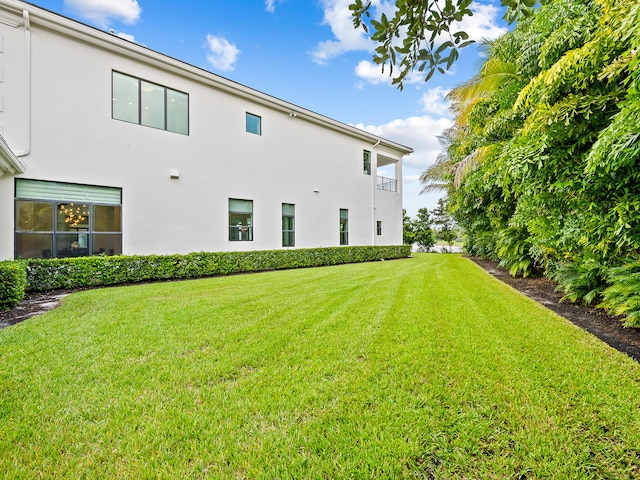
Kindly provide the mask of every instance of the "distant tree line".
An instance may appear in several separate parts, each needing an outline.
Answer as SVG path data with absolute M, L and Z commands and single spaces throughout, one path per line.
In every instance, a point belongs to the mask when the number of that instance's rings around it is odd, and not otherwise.
M 440 199 L 436 208 L 430 211 L 426 208 L 420 208 L 417 212 L 417 216 L 413 219 L 407 215 L 406 210 L 403 210 L 403 243 L 409 245 L 415 245 L 421 251 L 428 251 L 439 241 L 446 243 L 449 249 L 458 236 L 458 230 L 455 225 L 453 218 L 448 213 L 445 199 Z

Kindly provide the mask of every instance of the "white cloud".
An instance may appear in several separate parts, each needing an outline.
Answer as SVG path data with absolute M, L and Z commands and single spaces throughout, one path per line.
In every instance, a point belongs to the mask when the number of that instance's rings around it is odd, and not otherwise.
M 102 28 L 106 28 L 112 20 L 120 21 L 126 24 L 132 24 L 136 23 L 140 16 L 142 9 L 136 0 L 65 0 L 65 6 L 82 17 L 96 24 Z
M 265 8 L 267 12 L 274 13 L 275 11 L 275 6 L 276 4 L 281 2 L 283 0 L 266 0 L 265 3 Z
M 353 25 L 353 21 L 351 16 L 351 12 L 348 7 L 352 0 L 322 0 L 322 7 L 324 11 L 324 15 L 323 24 L 329 25 L 334 36 L 334 40 L 321 41 L 311 53 L 313 61 L 321 65 L 326 65 L 331 59 L 350 51 L 365 50 L 371 50 L 373 45 L 364 32 L 360 29 L 356 30 Z
M 484 39 L 495 39 L 507 32 L 507 28 L 499 25 L 498 23 L 503 13 L 499 8 L 492 5 L 484 5 L 474 1 L 470 7 L 473 12 L 473 16 L 464 18 L 462 22 L 457 22 L 451 30 L 459 29 L 468 33 L 471 39 L 477 41 Z
M 207 56 L 208 62 L 216 69 L 222 71 L 232 71 L 235 67 L 235 63 L 239 54 L 241 53 L 235 44 L 231 44 L 228 40 L 223 37 L 207 34 L 207 45 L 209 52 Z
M 444 89 L 439 86 L 434 88 L 433 88 L 424 93 L 420 100 L 424 112 L 444 116 L 448 116 L 448 111 L 451 104 L 446 98 L 446 95 L 451 91 L 448 89 Z
M 122 38 L 131 42 L 132 42 L 136 43 L 135 38 L 133 35 L 127 34 L 123 32 L 119 32 L 115 34 L 117 37 Z
M 355 69 L 356 76 L 371 84 L 381 84 L 385 83 L 390 84 L 392 79 L 389 77 L 388 68 L 385 68 L 385 72 L 383 74 L 381 66 L 369 61 L 364 60 L 359 62 Z

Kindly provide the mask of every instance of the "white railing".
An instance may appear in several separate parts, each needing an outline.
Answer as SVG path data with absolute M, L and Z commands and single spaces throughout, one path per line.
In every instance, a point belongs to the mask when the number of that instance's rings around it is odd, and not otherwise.
M 398 191 L 397 186 L 397 179 L 390 178 L 379 176 L 377 178 L 377 189 L 387 191 L 396 192 Z

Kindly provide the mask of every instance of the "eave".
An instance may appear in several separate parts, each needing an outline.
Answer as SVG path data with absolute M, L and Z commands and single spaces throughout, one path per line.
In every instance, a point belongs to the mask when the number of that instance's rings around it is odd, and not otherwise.
M 0 136 L 0 176 L 4 176 L 5 174 L 12 175 L 20 174 L 25 172 L 26 168 L 24 165 L 13 152 L 6 142 L 3 137 Z
M 118 54 L 192 80 L 208 86 L 288 114 L 293 118 L 298 118 L 361 140 L 397 152 L 400 157 L 412 153 L 414 149 L 383 138 L 277 98 L 189 64 L 101 30 L 68 18 L 21 0 L 3 0 L 4 4 L 15 9 L 17 13 L 23 9 L 28 9 L 32 23 L 75 39 Z

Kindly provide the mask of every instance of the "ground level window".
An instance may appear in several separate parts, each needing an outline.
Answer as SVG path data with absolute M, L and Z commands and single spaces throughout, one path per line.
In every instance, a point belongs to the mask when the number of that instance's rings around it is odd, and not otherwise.
M 282 203 L 282 247 L 290 247 L 295 246 L 295 204 L 288 204 Z
M 377 231 L 377 235 L 380 236 L 382 235 L 382 221 L 377 221 L 377 226 L 376 224 Z
M 122 254 L 121 201 L 121 190 L 117 188 L 17 179 L 16 184 L 15 215 L 15 258 L 42 258 L 84 256 L 100 254 L 113 255 Z
M 229 199 L 229 241 L 253 241 L 253 222 L 252 218 L 253 214 L 253 200 Z
M 348 238 L 348 209 L 340 209 L 340 245 L 349 245 Z

